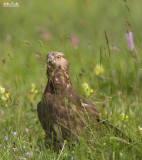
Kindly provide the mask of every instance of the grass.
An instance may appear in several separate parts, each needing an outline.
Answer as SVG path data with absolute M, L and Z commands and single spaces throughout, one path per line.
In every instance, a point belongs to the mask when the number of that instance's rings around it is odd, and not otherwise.
M 55 0 L 37 2 L 25 0 L 26 1 L 18 1 L 20 8 L 3 8 L 0 0 L 0 85 L 3 86 L 10 95 L 7 101 L 3 101 L 0 97 L 0 160 L 15 159 L 60 159 L 64 160 L 73 158 L 78 160 L 95 159 L 100 159 L 104 160 L 111 159 L 113 160 L 118 159 L 124 160 L 133 159 L 137 160 L 142 158 L 142 134 L 138 127 L 142 127 L 142 95 L 142 58 L 141 54 L 142 50 L 141 41 L 142 41 L 141 18 L 142 18 L 141 7 L 142 2 L 133 0 L 129 2 L 125 1 L 111 1 L 98 0 L 94 1 L 88 0 L 73 0 L 60 2 Z M 124 139 L 115 138 L 111 133 L 102 138 L 94 131 L 91 133 L 95 140 L 89 144 L 86 142 L 86 138 L 80 136 L 80 143 L 72 147 L 65 143 L 61 151 L 55 152 L 49 149 L 45 149 L 43 137 L 44 133 L 37 117 L 36 107 L 41 98 L 47 81 L 45 61 L 39 58 L 39 53 L 45 58 L 48 51 L 56 50 L 63 52 L 69 61 L 70 65 L 70 74 L 72 82 L 76 92 L 84 97 L 82 85 L 85 81 L 95 92 L 88 99 L 92 101 L 103 116 L 104 119 L 108 119 L 112 124 L 123 130 L 125 134 L 131 137 L 133 143 L 124 142 Z M 125 39 L 125 34 L 127 30 L 133 31 L 135 47 L 135 53 L 137 53 L 138 61 L 135 61 L 130 51 Z M 93 71 L 96 65 L 102 63 L 105 73 L 101 76 L 96 76 Z M 31 90 L 33 88 L 32 83 L 34 83 L 36 88 L 32 93 Z M 113 46 L 120 48 L 115 50 L 109 49 Z M 78 42 L 72 43 L 73 38 Z M 37 89 L 39 93 L 33 93 Z

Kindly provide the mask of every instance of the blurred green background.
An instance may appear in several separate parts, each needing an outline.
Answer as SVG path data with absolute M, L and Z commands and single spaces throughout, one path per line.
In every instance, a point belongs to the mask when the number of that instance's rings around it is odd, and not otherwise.
M 134 35 L 135 48 L 140 57 L 141 47 L 141 39 L 142 13 L 141 9 L 142 1 L 138 0 L 132 0 L 125 3 L 125 1 L 118 1 L 90 0 L 71 0 L 67 1 L 63 0 L 62 1 L 50 0 L 46 1 L 44 0 L 41 2 L 24 0 L 26 1 L 12 1 L 20 3 L 18 8 L 6 8 L 2 6 L 4 1 L 1 1 L 0 16 L 0 57 L 6 60 L 5 64 L 0 63 L 1 80 L 4 84 L 7 78 L 6 84 L 17 83 L 16 76 L 21 77 L 21 82 L 26 84 L 27 82 L 35 80 L 37 82 L 43 75 L 44 70 L 40 71 L 44 64 L 36 59 L 35 53 L 41 53 L 46 58 L 47 52 L 56 50 L 65 53 L 70 63 L 72 68 L 70 71 L 72 76 L 73 82 L 76 81 L 76 75 L 83 69 L 85 73 L 83 78 L 87 80 L 90 74 L 90 68 L 95 66 L 100 60 L 100 47 L 102 51 L 102 62 L 104 66 L 107 73 L 108 71 L 106 56 L 108 53 L 105 35 L 105 31 L 109 42 L 109 47 L 115 46 L 121 48 L 121 50 L 111 50 L 111 54 L 108 59 L 111 70 L 118 68 L 125 72 L 129 67 L 130 73 L 133 69 L 133 64 L 131 54 L 129 53 L 127 44 L 125 38 L 126 31 L 129 30 L 133 31 Z M 76 41 L 77 45 L 71 41 Z
M 43 132 L 36 115 L 36 106 L 42 95 L 47 81 L 45 60 L 40 59 L 40 55 L 46 59 L 47 52 L 52 51 L 59 51 L 64 53 L 70 64 L 70 74 L 75 90 L 78 94 L 82 95 L 82 90 L 81 83 L 86 82 L 94 91 L 91 101 L 97 105 L 106 103 L 107 108 L 104 110 L 98 106 L 98 110 L 106 113 L 106 118 L 117 124 L 119 114 L 123 112 L 129 115 L 129 120 L 117 126 L 123 126 L 125 131 L 135 139 L 139 139 L 141 136 L 136 135 L 138 128 L 142 123 L 141 121 L 142 113 L 141 107 L 142 103 L 141 99 L 142 91 L 142 24 L 142 0 L 61 0 L 46 0 L 38 1 L 30 0 L 5 1 L 11 3 L 19 2 L 19 7 L 3 7 L 4 0 L 0 0 L 0 85 L 4 86 L 9 93 L 11 100 L 7 109 L 3 104 L 0 109 L 5 111 L 5 115 L 0 115 L 2 129 L 0 130 L 2 137 L 1 141 L 7 132 L 8 136 L 12 135 L 8 131 L 8 126 L 12 126 L 13 130 L 17 130 L 23 136 L 23 131 L 26 127 L 32 130 L 30 137 L 26 141 L 37 146 L 36 140 L 40 137 L 40 132 Z M 128 45 L 125 38 L 127 30 L 133 32 L 134 43 L 135 47 L 134 53 L 137 57 L 137 61 L 133 56 L 133 54 L 129 49 Z M 32 84 L 34 82 L 39 92 L 37 97 L 32 101 L 28 98 Z M 95 75 L 93 71 L 96 65 L 101 63 L 105 71 L 103 75 Z M 25 145 L 24 139 L 21 145 Z M 139 149 L 142 148 L 139 142 Z M 14 143 L 11 140 L 10 144 Z

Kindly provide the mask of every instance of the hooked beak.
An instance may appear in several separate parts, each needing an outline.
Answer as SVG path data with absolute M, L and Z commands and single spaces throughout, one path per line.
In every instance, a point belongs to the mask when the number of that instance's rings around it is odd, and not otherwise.
M 51 69 L 53 66 L 53 57 L 49 55 L 47 57 L 46 64 L 48 69 Z
M 49 55 L 46 62 L 47 64 L 53 61 L 52 57 L 50 56 Z

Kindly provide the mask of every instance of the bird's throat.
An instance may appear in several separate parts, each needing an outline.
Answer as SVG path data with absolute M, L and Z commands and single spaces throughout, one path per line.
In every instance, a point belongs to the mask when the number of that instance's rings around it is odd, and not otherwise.
M 46 92 L 59 93 L 66 92 L 64 91 L 69 91 L 70 89 L 71 87 L 72 89 L 72 84 L 70 79 L 68 71 L 58 70 L 53 71 L 55 72 L 50 72 L 46 71 L 48 72 L 47 77 L 48 75 L 48 81 L 46 89 Z

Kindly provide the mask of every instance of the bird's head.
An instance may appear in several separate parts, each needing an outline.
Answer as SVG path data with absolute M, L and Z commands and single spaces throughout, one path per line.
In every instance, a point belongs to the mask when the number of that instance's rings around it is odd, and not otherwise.
M 55 70 L 59 70 L 68 71 L 69 65 L 69 64 L 63 53 L 55 51 L 51 52 L 48 52 L 47 57 L 47 62 L 46 60 L 47 67 L 51 72 Z

